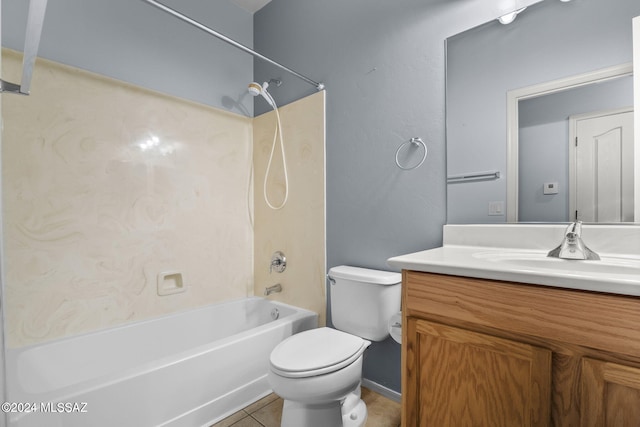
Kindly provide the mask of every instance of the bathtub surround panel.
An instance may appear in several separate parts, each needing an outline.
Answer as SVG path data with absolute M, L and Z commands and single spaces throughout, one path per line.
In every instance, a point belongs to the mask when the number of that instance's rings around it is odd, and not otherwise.
M 4 218 L 6 331 L 9 348 L 100 329 L 234 298 L 244 297 L 253 291 L 253 232 L 250 220 L 251 119 L 145 90 L 134 86 L 38 58 L 30 97 L 2 96 L 4 129 L 2 153 Z M 180 275 L 185 293 L 158 296 L 157 276 L 165 271 Z M 19 73 L 21 56 L 6 49 L 3 53 L 3 78 L 10 80 Z
M 294 102 L 280 109 L 289 182 L 289 198 L 281 210 L 272 210 L 266 205 L 263 195 L 263 184 L 268 161 L 272 146 L 276 121 L 276 114 L 272 111 L 254 118 L 254 207 L 255 211 L 254 266 L 255 295 L 263 295 L 265 287 L 280 283 L 283 292 L 270 295 L 274 299 L 319 313 L 321 326 L 325 323 L 325 218 L 325 92 L 323 91 Z M 280 206 L 284 195 L 284 178 L 279 144 L 277 144 L 267 183 L 267 189 L 270 201 L 275 206 Z M 283 273 L 268 272 L 272 253 L 282 251 L 287 257 L 287 268 Z

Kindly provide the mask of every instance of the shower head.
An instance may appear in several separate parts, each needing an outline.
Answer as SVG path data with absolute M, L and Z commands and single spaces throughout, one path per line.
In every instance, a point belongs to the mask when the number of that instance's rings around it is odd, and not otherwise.
M 251 95 L 256 96 L 260 95 L 261 94 L 263 90 L 262 86 L 255 82 L 251 82 L 248 86 L 248 90 Z
M 248 91 L 251 95 L 256 96 L 261 95 L 274 109 L 276 108 L 275 103 L 273 99 L 267 90 L 269 83 L 265 82 L 261 85 L 255 82 L 251 82 L 248 86 Z

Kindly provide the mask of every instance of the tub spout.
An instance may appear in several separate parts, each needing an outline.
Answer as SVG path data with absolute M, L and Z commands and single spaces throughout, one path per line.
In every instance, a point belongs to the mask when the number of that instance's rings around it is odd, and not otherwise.
M 282 287 L 279 283 L 272 286 L 266 287 L 264 293 L 265 296 L 267 296 L 273 293 L 278 293 L 282 291 Z

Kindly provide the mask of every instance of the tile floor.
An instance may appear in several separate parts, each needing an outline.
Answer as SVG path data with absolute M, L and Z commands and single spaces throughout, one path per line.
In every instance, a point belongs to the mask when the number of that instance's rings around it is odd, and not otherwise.
M 280 427 L 283 400 L 275 394 L 271 394 L 210 427 Z M 366 404 L 368 409 L 368 418 L 365 427 L 400 427 L 400 404 L 366 388 L 362 388 L 362 397 Z

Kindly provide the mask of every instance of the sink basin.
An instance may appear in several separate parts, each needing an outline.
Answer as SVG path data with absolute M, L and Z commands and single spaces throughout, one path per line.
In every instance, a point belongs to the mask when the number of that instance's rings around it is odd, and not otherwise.
M 394 268 L 430 273 L 554 287 L 635 296 L 640 297 L 640 226 L 587 225 L 583 228 L 586 243 L 601 256 L 601 260 L 570 260 L 546 257 L 548 251 L 558 245 L 566 233 L 566 224 L 474 224 L 468 225 L 444 225 L 443 245 L 440 247 L 390 258 L 387 263 Z
M 505 252 L 488 251 L 474 253 L 473 257 L 480 260 L 508 265 L 514 268 L 539 270 L 541 269 L 559 271 L 569 273 L 573 272 L 582 274 L 587 273 L 600 273 L 604 274 L 613 272 L 620 275 L 633 275 L 640 276 L 640 260 L 622 258 L 604 257 L 600 260 L 571 260 L 547 257 L 545 253 L 521 251 L 511 252 Z

